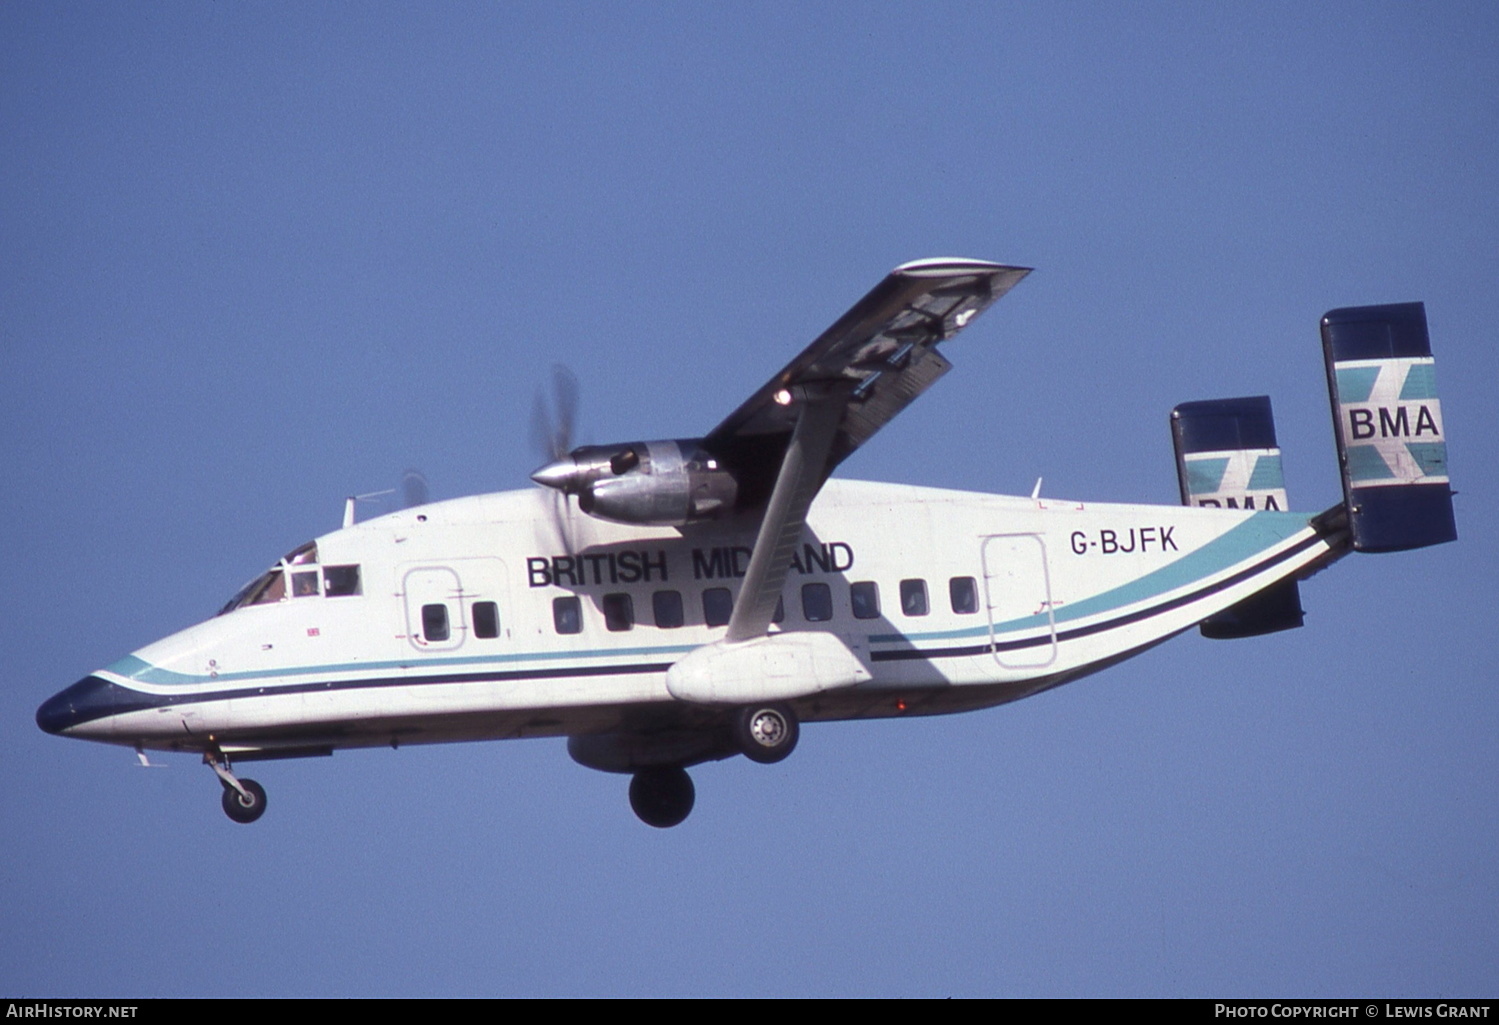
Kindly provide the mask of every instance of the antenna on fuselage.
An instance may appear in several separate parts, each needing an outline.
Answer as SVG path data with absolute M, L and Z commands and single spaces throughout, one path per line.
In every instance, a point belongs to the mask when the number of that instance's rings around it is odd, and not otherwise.
M 400 487 L 348 497 L 345 504 L 342 526 L 347 528 L 357 523 L 357 504 L 400 492 L 401 496 L 400 508 L 405 509 L 427 504 L 430 500 L 430 493 L 427 478 L 417 469 L 408 469 L 403 473 Z
M 343 528 L 352 527 L 356 522 L 356 513 L 357 503 L 370 500 L 394 493 L 395 489 L 384 489 L 384 490 L 360 495 L 350 496 L 346 499 L 342 523 Z

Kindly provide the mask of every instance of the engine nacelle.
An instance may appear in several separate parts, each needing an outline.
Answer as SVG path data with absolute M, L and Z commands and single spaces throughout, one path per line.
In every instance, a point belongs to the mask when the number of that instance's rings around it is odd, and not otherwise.
M 589 515 L 626 524 L 675 526 L 711 519 L 732 510 L 738 497 L 738 485 L 733 475 L 700 446 L 700 439 L 632 442 L 624 445 L 586 446 L 574 450 L 568 456 L 537 471 L 532 478 L 538 482 L 578 496 L 580 509 Z

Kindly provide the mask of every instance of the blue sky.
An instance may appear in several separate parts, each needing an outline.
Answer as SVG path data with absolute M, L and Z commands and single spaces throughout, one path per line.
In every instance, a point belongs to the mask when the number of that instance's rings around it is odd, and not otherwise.
M 1497 596 L 1494 285 L 1499 266 L 1499 10 L 1489 4 L 583 4 L 12 4 L 0 5 L 0 398 L 6 481 L 0 492 L 0 643 L 0 992 L 21 995 L 1492 995 L 1499 986 L 1499 695 L 1490 658 Z M 1241 643 L 1186 636 L 1106 673 L 999 710 L 926 721 L 809 726 L 793 759 L 766 769 L 740 759 L 696 769 L 698 809 L 678 830 L 648 830 L 627 809 L 624 779 L 580 769 L 555 740 L 365 752 L 255 767 L 272 806 L 252 829 L 226 821 L 209 771 L 184 756 L 142 771 L 129 751 L 44 736 L 31 718 L 45 697 L 124 653 L 203 618 L 286 549 L 337 526 L 344 495 L 394 486 L 405 467 L 422 467 L 437 498 L 527 486 L 530 401 L 556 360 L 578 371 L 587 441 L 694 435 L 711 427 L 898 262 L 945 254 L 1038 268 L 949 350 L 956 370 L 843 466 L 842 475 L 977 490 L 1113 501 L 1175 502 L 1167 411 L 1185 399 L 1272 394 L 1293 504 L 1317 511 L 1339 498 L 1316 320 L 1337 305 L 1426 301 L 1457 491 L 1459 543 L 1412 554 L 1351 558 L 1303 585 L 1306 629 Z

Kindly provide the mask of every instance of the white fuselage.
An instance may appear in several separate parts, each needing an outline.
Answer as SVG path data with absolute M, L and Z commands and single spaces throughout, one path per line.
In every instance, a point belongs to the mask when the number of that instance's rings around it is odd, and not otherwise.
M 149 748 L 297 753 L 345 747 L 629 730 L 665 711 L 689 721 L 704 709 L 687 708 L 666 689 L 667 669 L 690 651 L 723 637 L 724 625 L 707 625 L 720 589 L 735 593 L 755 540 L 755 520 L 659 529 L 612 524 L 569 510 L 557 521 L 549 494 L 530 489 L 440 502 L 373 519 L 316 539 L 316 564 L 284 566 L 283 596 L 240 607 L 148 646 L 92 675 L 114 686 L 98 715 L 65 728 L 68 735 Z M 866 681 L 797 698 L 797 713 L 806 721 L 957 711 L 1002 703 L 1087 674 L 1179 632 L 1281 580 L 1303 575 L 1342 551 L 1303 514 L 1038 500 L 832 479 L 814 503 L 783 592 L 784 618 L 772 631 L 831 631 L 869 669 Z M 335 595 L 317 568 L 358 566 L 358 593 Z M 302 572 L 308 593 L 293 597 L 292 573 Z

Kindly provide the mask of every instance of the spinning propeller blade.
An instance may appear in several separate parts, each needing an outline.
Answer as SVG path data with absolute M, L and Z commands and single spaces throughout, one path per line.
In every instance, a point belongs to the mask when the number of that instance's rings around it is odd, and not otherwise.
M 415 469 L 409 469 L 404 472 L 401 483 L 402 509 L 427 504 L 429 501 L 429 489 L 427 480 L 421 472 Z
M 544 391 L 538 391 L 533 406 L 531 425 L 531 441 L 534 449 L 550 464 L 566 458 L 573 448 L 579 402 L 579 386 L 576 376 L 565 366 L 553 364 L 550 401 Z M 570 522 L 572 513 L 566 493 L 550 488 L 551 519 L 561 545 L 568 554 L 572 553 Z

